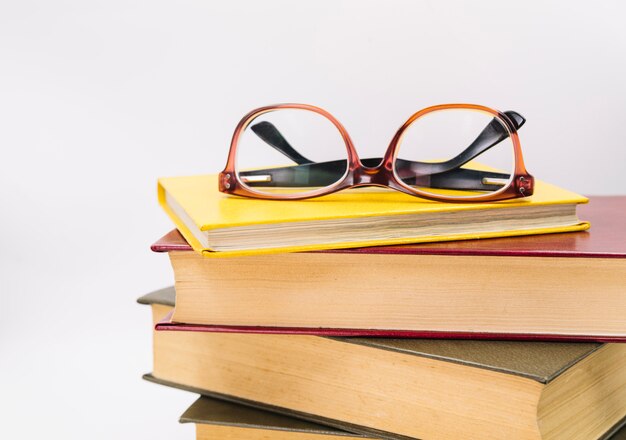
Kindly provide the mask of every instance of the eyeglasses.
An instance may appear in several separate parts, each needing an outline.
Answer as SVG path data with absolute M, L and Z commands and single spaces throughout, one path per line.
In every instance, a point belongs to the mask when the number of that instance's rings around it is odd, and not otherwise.
M 226 166 L 219 178 L 219 190 L 224 193 L 263 199 L 288 200 L 303 199 L 327 195 L 343 189 L 366 186 L 386 187 L 426 199 L 450 202 L 488 202 L 529 196 L 533 194 L 534 179 L 525 169 L 517 130 L 526 122 L 520 114 L 512 111 L 502 112 L 484 106 L 471 104 L 447 104 L 428 107 L 412 115 L 396 132 L 383 157 L 360 158 L 347 131 L 337 119 L 321 108 L 303 104 L 280 104 L 256 109 L 244 116 L 235 129 Z

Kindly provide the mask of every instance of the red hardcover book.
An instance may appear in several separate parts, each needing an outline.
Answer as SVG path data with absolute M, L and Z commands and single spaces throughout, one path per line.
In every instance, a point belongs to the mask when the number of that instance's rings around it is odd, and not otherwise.
M 392 246 L 220 259 L 207 259 L 194 252 L 175 229 L 151 246 L 155 252 L 169 252 L 176 276 L 177 302 L 174 317 L 157 325 L 157 330 L 307 334 L 331 336 L 368 336 L 576 341 L 626 341 L 626 197 L 590 197 L 590 203 L 579 207 L 581 219 L 591 222 L 590 231 L 531 236 Z

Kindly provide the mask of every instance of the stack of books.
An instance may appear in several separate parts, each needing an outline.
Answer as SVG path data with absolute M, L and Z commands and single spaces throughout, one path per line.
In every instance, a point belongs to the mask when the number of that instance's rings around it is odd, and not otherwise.
M 138 299 L 152 308 L 154 364 L 147 380 L 203 395 L 179 419 L 197 425 L 197 439 L 577 439 L 626 438 L 620 429 L 626 417 L 626 279 L 626 197 L 614 197 L 584 198 L 544 183 L 530 200 L 469 205 L 454 205 L 423 201 L 390 192 L 353 191 L 304 202 L 246 200 L 220 195 L 209 177 L 162 179 L 159 192 L 162 203 L 177 228 L 155 243 L 152 250 L 169 254 L 176 284 Z M 356 209 L 367 200 L 363 212 Z

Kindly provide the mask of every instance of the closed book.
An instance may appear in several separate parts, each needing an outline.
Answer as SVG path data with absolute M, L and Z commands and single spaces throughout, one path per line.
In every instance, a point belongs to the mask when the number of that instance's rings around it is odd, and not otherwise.
M 299 335 L 243 334 L 196 332 L 158 332 L 154 331 L 154 370 L 146 379 L 220 398 L 230 400 L 381 439 L 437 439 L 444 438 L 489 439 L 517 438 L 524 439 L 596 439 L 608 432 L 626 416 L 626 344 L 572 343 L 365 338 L 337 338 Z M 144 296 L 138 301 L 152 305 L 154 323 L 171 311 L 174 301 L 174 290 L 166 289 L 155 294 Z
M 363 188 L 345 191 L 311 200 L 289 201 L 259 200 L 226 195 L 219 192 L 217 176 L 212 175 L 161 178 L 158 182 L 158 196 L 160 204 L 193 248 L 205 256 L 251 255 L 255 254 L 304 251 L 467 239 L 498 237 L 585 230 L 589 227 L 588 223 L 580 220 L 576 214 L 576 206 L 587 201 L 585 197 L 544 182 L 537 182 L 533 196 L 527 198 L 491 203 L 442 203 L 417 198 L 399 192 L 374 188 Z
M 180 423 L 194 423 L 196 427 L 196 440 L 268 440 L 340 440 L 363 439 L 378 439 L 375 437 L 356 434 L 314 423 L 232 402 L 201 396 L 180 417 Z M 602 440 L 621 440 L 626 439 L 626 429 L 622 421 L 603 436 Z
M 176 281 L 177 303 L 172 319 L 159 324 L 158 329 L 177 330 L 321 334 L 339 336 L 385 336 L 404 337 L 624 341 L 626 335 L 626 197 L 592 197 L 589 204 L 580 206 L 581 215 L 594 224 L 590 231 L 532 236 L 325 251 L 208 259 L 193 251 L 176 229 L 153 245 L 153 251 L 169 253 Z
M 374 438 L 348 432 L 316 423 L 306 421 L 233 402 L 203 396 L 194 402 L 180 417 L 180 423 L 196 423 L 196 440 L 260 440 L 264 439 L 281 440 L 337 440 L 370 439 Z

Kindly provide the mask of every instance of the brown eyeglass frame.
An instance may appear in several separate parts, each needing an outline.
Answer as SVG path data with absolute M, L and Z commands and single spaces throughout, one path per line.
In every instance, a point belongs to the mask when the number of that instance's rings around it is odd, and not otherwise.
M 374 168 L 364 166 L 346 129 L 335 117 L 325 110 L 311 105 L 290 103 L 266 106 L 254 110 L 245 115 L 236 127 L 232 139 L 226 166 L 219 176 L 219 190 L 223 193 L 247 197 L 276 200 L 299 200 L 322 196 L 346 189 L 367 186 L 374 186 L 390 188 L 411 195 L 430 200 L 450 202 L 488 202 L 532 196 L 534 187 L 534 178 L 526 171 L 516 126 L 506 114 L 482 105 L 470 104 L 445 104 L 428 107 L 413 114 L 397 131 L 391 141 L 380 164 Z M 444 195 L 438 195 L 422 191 L 406 184 L 397 176 L 394 166 L 402 137 L 408 127 L 419 118 L 431 112 L 451 109 L 462 109 L 482 111 L 490 114 L 501 122 L 506 129 L 513 145 L 515 162 L 513 175 L 503 187 L 493 192 L 472 196 L 459 197 Z M 236 157 L 239 140 L 243 132 L 254 119 L 265 113 L 282 109 L 294 109 L 310 111 L 322 115 L 332 122 L 339 131 L 347 148 L 348 158 L 348 167 L 343 177 L 331 185 L 305 193 L 285 194 L 271 194 L 254 191 L 240 180 L 236 168 Z

